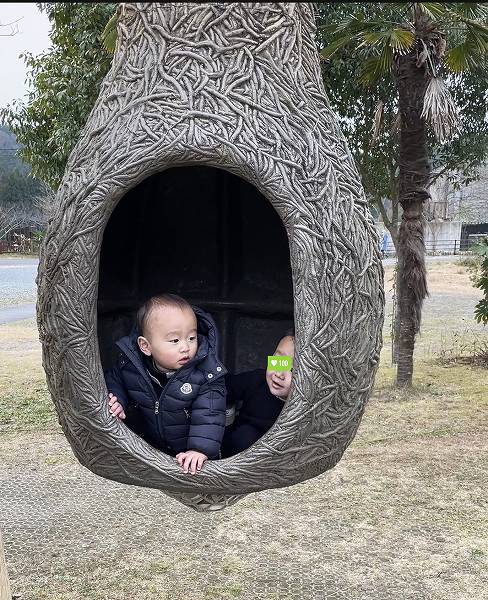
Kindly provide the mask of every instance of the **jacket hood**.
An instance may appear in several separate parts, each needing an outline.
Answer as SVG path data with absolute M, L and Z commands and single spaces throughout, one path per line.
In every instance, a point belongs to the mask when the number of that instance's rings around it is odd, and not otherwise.
M 216 325 L 211 315 L 197 306 L 190 305 L 195 314 L 197 319 L 198 348 L 197 353 L 192 362 L 193 364 L 204 359 L 209 355 L 218 357 L 219 345 L 219 338 Z M 142 334 L 135 325 L 129 334 L 118 340 L 117 345 L 128 354 L 132 354 L 135 357 L 139 357 L 139 348 L 137 342 L 137 338 Z
M 205 349 L 205 354 L 210 353 L 218 357 L 219 345 L 219 341 L 217 327 L 211 315 L 197 306 L 192 305 L 192 308 L 197 318 L 197 333 L 206 338 L 204 340 L 199 339 L 199 346 L 197 354 L 199 358 L 201 342 L 206 340 L 207 346 Z

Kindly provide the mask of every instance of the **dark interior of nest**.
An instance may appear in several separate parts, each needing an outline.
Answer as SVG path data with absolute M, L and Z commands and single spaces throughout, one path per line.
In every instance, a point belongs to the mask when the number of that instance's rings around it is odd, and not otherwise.
M 151 176 L 127 192 L 116 206 L 105 228 L 100 259 L 98 305 L 98 332 L 101 361 L 104 369 L 111 367 L 118 354 L 114 342 L 131 331 L 137 309 L 150 296 L 165 292 L 177 294 L 210 313 L 216 322 L 220 337 L 220 358 L 232 374 L 266 366 L 266 356 L 272 353 L 278 340 L 293 323 L 293 290 L 288 241 L 284 225 L 269 201 L 252 185 L 240 178 L 223 170 L 201 166 L 188 166 L 169 169 Z

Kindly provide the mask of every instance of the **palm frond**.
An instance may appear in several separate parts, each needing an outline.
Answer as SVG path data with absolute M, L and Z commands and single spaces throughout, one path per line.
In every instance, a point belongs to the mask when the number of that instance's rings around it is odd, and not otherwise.
M 351 35 L 347 35 L 337 39 L 332 42 L 327 46 L 320 52 L 321 57 L 325 60 L 330 58 L 337 51 L 350 43 L 355 38 Z
M 428 2 L 423 2 L 419 3 L 414 3 L 413 6 L 417 8 L 431 19 L 435 21 L 440 18 L 444 16 L 446 9 L 448 9 L 450 3 Z
M 480 21 L 486 21 L 488 18 L 488 5 L 485 3 L 472 3 L 456 3 L 455 12 L 460 15 L 468 19 Z
M 390 33 L 386 31 L 366 31 L 358 36 L 363 40 L 359 47 L 365 46 L 369 46 L 374 47 L 379 45 L 383 45 L 385 42 L 389 40 Z
M 116 11 L 106 24 L 101 36 L 102 43 L 106 51 L 113 54 L 115 51 L 117 36 L 117 28 L 118 16 Z
M 474 24 L 467 24 L 466 26 L 467 32 L 466 36 L 466 40 L 472 51 L 481 55 L 488 54 L 488 27 L 480 25 L 482 24 L 472 23 Z
M 385 25 L 385 22 L 376 20 L 365 21 L 362 16 L 356 14 L 338 22 L 322 26 L 320 29 L 324 37 L 330 36 L 330 41 L 326 47 L 320 52 L 323 59 L 328 59 L 336 52 L 353 41 L 360 42 L 358 48 L 366 46 L 374 48 L 379 46 L 383 47 L 385 42 L 391 43 L 392 47 L 399 52 L 403 52 L 411 46 L 413 35 L 407 30 L 398 27 Z
M 346 32 L 352 36 L 357 30 L 364 22 L 362 18 L 356 15 L 351 15 L 339 21 L 330 23 L 322 26 L 318 29 L 324 34 L 331 34 L 335 36 L 343 34 Z
M 452 136 L 459 126 L 459 111 L 457 106 L 444 81 L 440 78 L 436 77 L 432 77 L 428 85 L 424 96 L 423 105 L 421 116 L 432 128 L 437 139 L 441 142 Z
M 337 22 L 333 22 L 325 25 L 321 25 L 318 29 L 323 34 L 337 34 L 342 33 L 347 30 L 351 20 L 350 16 L 347 18 Z
M 455 73 L 458 73 L 473 69 L 473 58 L 470 53 L 468 44 L 465 40 L 464 42 L 452 48 L 446 52 L 444 60 L 449 69 Z
M 345 18 L 339 21 L 320 26 L 319 29 L 322 34 L 330 34 L 334 37 L 342 34 L 346 32 L 352 36 L 365 31 L 378 29 L 384 26 L 384 21 L 372 20 L 365 20 L 360 14 L 356 13 Z
M 478 21 L 472 19 L 466 18 L 451 10 L 447 11 L 452 17 L 454 19 L 465 24 L 467 27 L 476 31 L 481 35 L 486 36 L 488 33 L 488 25 Z
M 373 126 L 372 127 L 372 135 L 370 143 L 370 148 L 372 148 L 378 140 L 380 132 L 383 119 L 384 109 L 384 103 L 380 100 L 377 105 L 375 110 Z
M 486 22 L 488 18 L 488 4 L 480 18 L 472 18 L 468 17 L 461 11 L 457 11 L 457 3 L 454 8 L 447 8 L 442 20 L 444 24 L 450 27 L 455 26 L 464 25 L 465 31 L 472 31 L 483 38 L 488 37 L 488 25 Z
M 465 40 L 463 42 L 452 48 L 446 53 L 444 60 L 449 69 L 456 73 L 471 70 L 476 70 L 479 66 L 481 61 L 485 60 L 488 55 L 488 35 L 485 35 L 484 32 L 468 27 Z
M 454 3 L 446 10 L 445 17 L 447 22 L 452 26 L 460 25 L 464 34 L 464 41 L 449 49 L 444 58 L 445 62 L 449 69 L 456 73 L 468 70 L 474 70 L 478 68 L 481 62 L 485 60 L 488 55 L 488 25 L 481 21 L 485 21 L 488 17 L 488 6 L 484 3 Z
M 385 43 L 379 55 L 368 58 L 362 66 L 359 78 L 359 82 L 364 85 L 370 85 L 374 83 L 383 75 L 390 72 L 393 64 L 393 53 L 389 44 Z
M 413 32 L 402 28 L 396 28 L 391 31 L 390 38 L 390 44 L 394 51 L 399 52 L 397 53 L 402 54 L 409 51 L 415 42 L 415 36 Z
M 362 33 L 358 37 L 363 40 L 359 47 L 365 46 L 369 46 L 373 47 L 382 46 L 386 43 L 390 45 L 393 50 L 401 54 L 410 50 L 415 40 L 414 33 L 402 28 L 394 28 L 381 31 L 370 31 Z

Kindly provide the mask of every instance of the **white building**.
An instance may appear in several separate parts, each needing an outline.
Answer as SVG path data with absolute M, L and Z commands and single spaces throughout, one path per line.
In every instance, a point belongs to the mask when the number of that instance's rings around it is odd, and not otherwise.
M 430 188 L 431 198 L 425 206 L 426 227 L 425 232 L 425 242 L 427 253 L 452 253 L 467 249 L 469 245 L 484 235 L 488 235 L 488 164 L 480 170 L 480 179 L 458 189 L 452 182 L 443 177 L 438 179 Z M 381 238 L 386 229 L 382 221 L 375 215 Z M 395 252 L 390 238 L 387 253 Z M 391 215 L 391 203 L 387 200 L 386 207 L 389 215 Z

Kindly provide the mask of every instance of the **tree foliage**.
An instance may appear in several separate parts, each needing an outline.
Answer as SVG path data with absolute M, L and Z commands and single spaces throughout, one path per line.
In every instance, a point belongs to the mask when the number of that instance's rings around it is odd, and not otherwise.
M 377 85 L 369 89 L 359 83 L 361 63 L 357 56 L 343 48 L 327 60 L 322 61 L 322 71 L 325 88 L 331 102 L 332 107 L 336 112 L 360 173 L 367 198 L 379 209 L 396 200 L 395 184 L 398 176 L 397 169 L 398 139 L 395 127 L 397 108 L 394 83 L 391 79 L 383 78 Z M 326 3 L 319 5 L 318 19 L 319 31 L 318 43 L 321 50 L 327 45 L 328 37 L 321 28 L 322 24 L 345 18 L 351 9 L 350 5 Z M 375 139 L 373 135 L 376 109 L 381 103 L 383 108 L 382 123 L 382 134 Z M 366 14 L 368 11 L 372 18 L 381 16 L 374 4 L 360 9 Z M 386 204 L 383 199 L 388 199 Z
M 3 120 L 9 124 L 22 145 L 21 156 L 33 166 L 33 173 L 55 189 L 60 181 L 68 157 L 96 99 L 100 83 L 110 66 L 111 56 L 102 45 L 101 36 L 104 31 L 113 33 L 115 4 L 91 3 L 45 3 L 39 5 L 52 23 L 51 48 L 39 56 L 25 55 L 32 89 L 26 103 L 17 103 L 3 111 Z M 395 228 L 398 215 L 395 211 L 398 186 L 398 144 L 396 123 L 397 105 L 392 79 L 382 78 L 372 88 L 360 84 L 364 46 L 353 53 L 343 48 L 322 64 L 325 85 L 333 107 L 337 113 L 360 171 L 367 196 L 380 210 L 390 227 Z M 450 77 L 447 82 L 450 91 L 461 110 L 461 132 L 446 144 L 438 144 L 431 136 L 433 168 L 445 173 L 458 184 L 475 177 L 476 169 L 486 159 L 488 144 L 488 124 L 485 119 L 486 107 L 487 71 L 479 64 L 477 70 Z M 378 50 L 389 36 L 387 26 L 398 13 L 398 5 L 385 3 L 318 3 L 318 27 L 345 19 L 352 11 L 363 21 L 384 25 L 379 32 L 371 31 L 370 36 L 375 36 Z M 331 38 L 330 32 L 318 28 L 318 44 L 322 50 Z M 462 44 L 456 29 L 449 31 L 452 49 Z M 393 27 L 393 36 L 402 40 L 402 32 Z M 381 127 L 374 136 L 375 113 Z M 465 5 L 466 18 L 472 18 L 471 9 Z
M 0 126 L 0 205 L 6 210 L 15 212 L 15 207 L 24 213 L 28 213 L 34 206 L 36 199 L 40 196 L 46 193 L 45 185 L 39 180 L 32 176 L 30 167 L 21 160 L 17 155 L 19 148 L 14 135 L 6 127 Z
M 38 56 L 26 53 L 24 57 L 28 72 L 28 78 L 31 88 L 26 102 L 17 102 L 2 111 L 1 120 L 9 126 L 22 146 L 20 152 L 21 157 L 32 166 L 32 174 L 48 183 L 54 190 L 58 186 L 71 150 L 75 144 L 98 95 L 100 83 L 110 67 L 112 58 L 102 46 L 100 35 L 117 6 L 112 3 L 44 3 L 38 5 L 41 10 L 45 11 L 52 25 L 50 37 L 52 45 L 47 51 Z
M 40 204 L 40 200 L 50 193 L 45 184 L 32 176 L 29 167 L 14 157 L 13 164 L 0 163 L 0 239 L 16 229 L 27 227 L 43 227 L 47 219 L 47 213 Z
M 391 60 L 383 58 L 388 44 L 407 47 L 411 39 L 403 36 L 394 24 L 407 14 L 407 3 L 319 3 L 318 8 L 318 44 L 325 57 L 322 63 L 324 81 L 332 106 L 337 113 L 360 172 L 367 197 L 378 209 L 394 240 L 399 218 L 398 203 L 398 102 L 393 78 L 389 76 L 380 77 L 379 67 L 383 65 L 386 76 L 390 74 Z M 428 138 L 431 151 L 431 159 L 434 176 L 446 175 L 457 187 L 477 178 L 477 169 L 486 161 L 488 154 L 488 124 L 486 107 L 488 76 L 485 59 L 480 59 L 477 63 L 469 65 L 474 69 L 461 73 L 449 73 L 447 64 L 442 65 L 438 74 L 445 78 L 447 87 L 460 112 L 459 131 L 445 142 L 439 143 L 431 131 Z M 444 22 L 447 45 L 446 56 L 458 55 L 466 37 L 459 23 L 452 18 Z M 351 38 L 344 32 L 352 16 L 355 20 L 353 24 L 358 39 L 354 49 L 345 45 Z M 479 16 L 472 7 L 461 3 L 451 3 L 453 8 L 472 19 Z M 428 4 L 437 15 L 442 3 L 422 3 Z
M 8 206 L 22 204 L 27 205 L 32 205 L 37 197 L 44 192 L 44 187 L 41 182 L 30 175 L 27 169 L 24 167 L 8 171 L 0 174 L 0 203 Z

